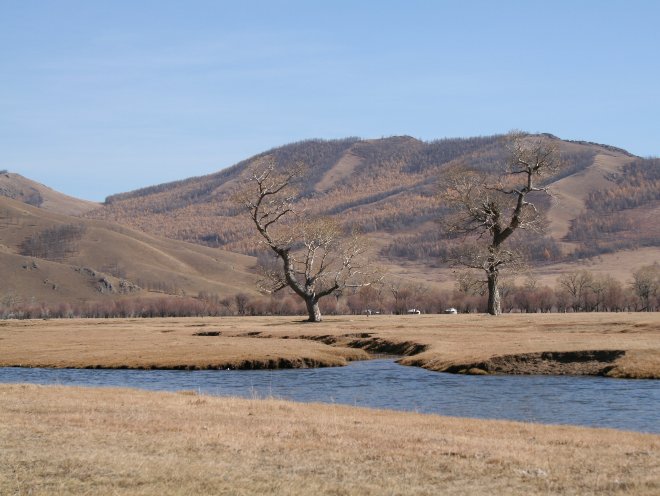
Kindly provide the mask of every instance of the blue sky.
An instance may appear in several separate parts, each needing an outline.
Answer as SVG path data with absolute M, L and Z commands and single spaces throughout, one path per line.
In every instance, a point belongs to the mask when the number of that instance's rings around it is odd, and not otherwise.
M 565 139 L 580 139 L 616 145 L 642 156 L 660 156 L 660 2 L 652 0 L 494 1 L 200 1 L 0 0 L 0 168 L 17 172 L 73 196 L 100 201 L 108 195 L 168 181 L 214 172 L 269 148 L 308 138 L 377 137 L 406 134 L 425 140 L 504 133 L 512 129 L 553 133 Z

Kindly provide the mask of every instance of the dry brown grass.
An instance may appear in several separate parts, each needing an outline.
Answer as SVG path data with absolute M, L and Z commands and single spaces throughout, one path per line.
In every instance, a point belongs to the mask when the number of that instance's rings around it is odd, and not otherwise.
M 540 267 L 536 272 L 539 284 L 555 287 L 560 275 L 581 270 L 588 270 L 598 277 L 610 276 L 626 285 L 633 280 L 632 274 L 640 268 L 660 261 L 660 247 L 643 247 L 638 249 L 623 250 L 607 254 L 603 254 L 591 259 L 574 262 L 566 262 Z
M 0 384 L 0 494 L 56 495 L 61 494 L 245 494 L 337 494 L 489 495 L 494 494 L 624 494 L 651 495 L 660 492 L 660 436 L 611 430 L 463 419 L 327 405 L 198 396 L 191 393 L 157 393 L 115 389 L 91 389 Z
M 557 280 L 561 275 L 581 270 L 587 270 L 599 277 L 610 276 L 627 286 L 632 280 L 632 274 L 641 267 L 660 261 L 660 247 L 643 247 L 635 249 L 618 251 L 614 253 L 600 255 L 591 259 L 542 265 L 534 269 L 534 275 L 540 286 L 546 285 L 552 288 L 558 287 Z M 453 290 L 456 286 L 456 277 L 453 269 L 440 267 L 430 267 L 427 263 L 419 262 L 400 262 L 396 260 L 383 259 L 382 264 L 389 276 L 396 280 L 403 280 L 412 283 L 423 282 L 427 287 L 448 291 Z M 385 247 L 393 241 L 391 235 L 384 234 L 372 235 L 372 241 L 375 247 L 374 256 L 378 256 L 378 249 Z M 514 279 L 518 285 L 524 285 L 525 277 L 521 276 Z
M 363 350 L 334 347 L 308 340 L 263 340 L 247 336 L 266 319 L 93 319 L 10 321 L 0 322 L 0 366 L 51 367 L 84 368 L 88 367 L 162 369 L 176 368 L 193 369 L 226 368 L 280 368 L 345 365 L 348 359 L 364 359 L 369 356 Z M 195 335 L 202 332 L 212 332 L 233 333 L 232 337 Z
M 618 172 L 627 164 L 631 162 L 633 158 L 622 153 L 610 150 L 606 151 L 601 151 L 594 158 L 594 163 L 578 174 L 573 174 L 554 183 L 553 188 L 556 200 L 553 204 L 548 214 L 550 221 L 549 232 L 555 239 L 560 240 L 568 233 L 571 221 L 577 213 L 583 210 L 585 200 L 590 192 L 597 189 L 607 189 L 611 186 L 611 182 L 607 180 L 607 175 Z
M 0 211 L 6 221 L 0 233 L 0 274 L 3 284 L 0 295 L 4 300 L 13 300 L 18 303 L 48 303 L 53 305 L 124 298 L 121 294 L 100 294 L 97 283 L 103 277 L 111 278 L 116 287 L 122 277 L 145 286 L 143 290 L 130 296 L 162 296 L 147 290 L 168 291 L 172 294 L 198 295 L 201 291 L 222 296 L 232 296 L 241 291 L 256 294 L 256 276 L 253 269 L 254 258 L 207 247 L 158 237 L 116 224 L 59 214 L 44 208 L 38 208 L 0 196 Z M 18 247 L 27 238 L 48 229 L 69 224 L 86 226 L 75 252 L 62 261 L 51 261 L 20 255 Z M 93 270 L 97 275 L 91 276 L 88 271 L 79 271 L 82 267 Z M 112 278 L 108 271 L 114 272 L 118 278 Z
M 41 196 L 42 202 L 39 206 L 43 209 L 52 212 L 60 214 L 76 216 L 100 207 L 98 203 L 71 197 L 56 191 L 44 185 L 26 178 L 18 174 L 12 173 L 0 174 L 0 189 L 4 189 L 3 195 L 14 197 L 22 201 L 27 197 L 33 196 L 36 191 Z
M 439 315 L 330 317 L 320 324 L 309 324 L 283 317 L 146 319 L 19 321 L 0 322 L 0 366 L 12 365 L 58 367 L 205 368 L 269 368 L 345 364 L 347 359 L 367 358 L 361 348 L 373 351 L 389 351 L 412 355 L 404 358 L 403 363 L 439 371 L 469 369 L 475 364 L 496 357 L 554 352 L 601 350 L 618 350 L 626 353 L 605 365 L 610 367 L 608 376 L 660 378 L 660 313 L 592 313 L 587 314 L 516 314 L 493 317 L 482 315 Z M 519 373 L 544 371 L 524 370 L 524 364 L 517 364 Z M 216 336 L 195 336 L 201 332 L 220 334 Z

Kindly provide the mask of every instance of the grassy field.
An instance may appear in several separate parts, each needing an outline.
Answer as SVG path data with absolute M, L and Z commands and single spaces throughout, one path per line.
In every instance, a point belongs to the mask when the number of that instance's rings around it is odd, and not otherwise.
M 220 368 L 290 368 L 312 366 L 334 366 L 345 365 L 348 359 L 364 359 L 369 356 L 363 350 L 329 346 L 309 340 L 260 340 L 250 336 L 256 322 L 251 319 L 75 319 L 71 320 L 29 321 L 0 321 L 0 366 L 92 368 L 195 369 Z M 206 326 L 212 322 L 211 329 L 230 328 L 236 334 L 230 337 L 214 335 Z
M 483 315 L 437 315 L 330 317 L 320 324 L 309 324 L 286 317 L 158 319 L 86 319 L 0 322 L 0 366 L 143 368 L 278 368 L 345 365 L 347 360 L 368 359 L 366 351 L 404 354 L 402 364 L 420 366 L 431 370 L 479 374 L 487 373 L 532 374 L 581 374 L 639 378 L 660 378 L 660 313 L 591 314 L 517 314 L 494 317 Z
M 362 409 L 335 405 L 299 404 L 276 400 L 253 400 L 199 396 L 191 392 L 157 393 L 120 389 L 92 389 L 0 384 L 0 494 L 52 495 L 67 494 L 212 494 L 363 495 L 404 494 L 426 495 L 447 494 L 469 495 L 512 494 L 621 494 L 654 495 L 660 493 L 660 436 L 611 430 L 450 418 L 431 415 Z

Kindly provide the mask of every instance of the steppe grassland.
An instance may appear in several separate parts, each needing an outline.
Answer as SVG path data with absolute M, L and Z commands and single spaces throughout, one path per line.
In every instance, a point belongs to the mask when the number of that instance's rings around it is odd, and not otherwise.
M 58 367 L 79 368 L 91 367 L 110 368 L 237 368 L 241 367 L 266 368 L 345 365 L 347 360 L 368 358 L 367 353 L 361 350 L 329 346 L 309 340 L 257 339 L 248 336 L 257 328 L 264 325 L 269 319 L 209 319 L 157 319 L 91 319 L 11 321 L 0 322 L 0 336 L 2 343 L 0 350 L 0 366 Z M 222 335 L 197 335 L 203 332 L 222 332 Z
M 437 370 L 452 364 L 468 363 L 496 356 L 554 351 L 621 350 L 627 352 L 615 364 L 630 377 L 660 377 L 660 313 L 578 313 L 574 314 L 515 314 L 492 317 L 484 315 L 432 315 L 327 317 L 323 323 L 306 324 L 299 318 L 283 317 L 182 318 L 176 319 L 83 319 L 36 321 L 0 321 L 0 366 L 174 368 L 264 368 L 343 365 L 349 360 L 369 358 L 367 353 L 358 347 L 373 349 L 392 349 L 425 351 L 404 359 L 403 364 L 414 364 Z
M 61 494 L 295 494 L 402 494 L 431 495 L 442 494 L 621 494 L 654 495 L 660 491 L 660 436 L 611 430 L 464 419 L 326 405 L 198 396 L 192 392 L 156 393 L 122 389 L 92 389 L 0 384 L 0 494 L 56 495 Z

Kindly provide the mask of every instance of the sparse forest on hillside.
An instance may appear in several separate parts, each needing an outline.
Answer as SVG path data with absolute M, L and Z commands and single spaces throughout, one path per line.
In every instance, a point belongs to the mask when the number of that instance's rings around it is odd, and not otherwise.
M 573 221 L 566 240 L 580 243 L 579 255 L 590 256 L 638 246 L 660 246 L 660 227 L 657 214 L 660 210 L 660 159 L 638 159 L 624 167 L 622 171 L 616 174 L 611 174 L 608 178 L 612 185 L 609 189 L 590 191 L 585 202 L 585 211 L 580 213 Z
M 438 188 L 446 171 L 457 165 L 467 165 L 471 170 L 486 171 L 502 161 L 505 155 L 501 135 L 460 139 L 443 139 L 425 143 L 410 137 L 396 137 L 377 140 L 362 140 L 355 138 L 328 141 L 308 140 L 273 149 L 215 174 L 156 186 L 109 197 L 104 207 L 93 212 L 87 216 L 113 220 L 173 238 L 250 254 L 256 254 L 251 228 L 239 216 L 240 210 L 232 196 L 246 168 L 253 160 L 268 155 L 284 166 L 299 161 L 310 167 L 308 177 L 302 186 L 300 206 L 312 215 L 339 216 L 348 228 L 359 228 L 363 233 L 387 232 L 392 242 L 382 250 L 382 255 L 409 260 L 424 260 L 437 265 L 435 258 L 445 250 L 445 241 L 437 238 L 430 223 L 443 216 L 443 207 L 437 199 Z M 565 166 L 553 176 L 545 179 L 544 185 L 584 170 L 591 165 L 598 148 L 592 144 L 571 145 L 571 149 L 561 153 Z M 533 261 L 557 261 L 562 255 L 557 240 L 541 237 L 532 241 L 525 248 Z M 580 228 L 582 220 L 578 220 L 570 235 Z
M 373 140 L 350 138 L 339 140 L 308 140 L 273 149 L 215 174 L 156 186 L 109 197 L 104 207 L 87 215 L 112 220 L 173 238 L 253 255 L 259 254 L 251 226 L 240 217 L 240 209 L 233 196 L 249 164 L 267 155 L 283 166 L 304 161 L 309 170 L 301 191 L 298 207 L 312 216 L 325 215 L 340 218 L 347 230 L 357 229 L 366 234 L 386 234 L 387 243 L 381 244 L 380 255 L 397 263 L 405 261 L 439 266 L 455 241 L 439 235 L 436 222 L 446 214 L 445 206 L 437 198 L 445 174 L 460 166 L 486 173 L 504 160 L 506 155 L 501 136 L 438 140 L 427 142 L 404 136 Z M 658 206 L 658 160 L 637 159 L 623 170 L 610 176 L 611 188 L 587 193 L 584 213 L 577 211 L 566 239 L 560 239 L 541 234 L 532 235 L 518 246 L 531 263 L 553 263 L 625 248 L 660 245 L 660 229 L 643 214 Z M 593 164 L 598 153 L 617 154 L 629 161 L 635 159 L 624 151 L 608 146 L 582 142 L 563 142 L 554 136 L 546 135 L 560 144 L 563 167 L 543 181 L 542 186 L 549 186 L 562 179 L 582 173 Z M 549 197 L 538 197 L 533 200 L 540 210 L 546 213 L 554 200 Z
M 438 194 L 448 175 L 466 169 L 478 174 L 487 173 L 506 158 L 502 136 L 494 136 L 424 142 L 408 136 L 379 139 L 308 140 L 276 148 L 214 174 L 146 188 L 109 197 L 104 205 L 82 216 L 89 218 L 110 220 L 165 237 L 257 256 L 261 253 L 254 229 L 242 215 L 235 195 L 249 165 L 260 157 L 270 156 L 283 167 L 294 162 L 305 162 L 308 173 L 300 187 L 296 209 L 310 215 L 337 218 L 346 232 L 358 230 L 372 241 L 372 253 L 387 269 L 413 266 L 446 271 L 444 261 L 460 237 L 441 233 L 438 222 L 449 213 Z M 563 229 L 511 238 L 531 265 L 559 263 L 621 249 L 660 245 L 660 226 L 656 220 L 660 212 L 660 159 L 639 159 L 615 147 L 581 142 L 566 142 L 549 135 L 545 137 L 558 143 L 564 167 L 539 184 L 562 194 L 562 184 L 570 182 L 568 216 Z M 16 221 L 23 214 L 13 207 L 2 214 L 9 253 L 64 263 L 78 256 L 79 239 L 91 236 L 81 231 L 75 218 L 33 224 L 31 220 Z M 190 297 L 198 288 L 189 288 L 190 277 L 169 277 L 166 272 L 137 272 L 119 256 L 109 254 L 94 268 L 117 278 L 129 280 L 144 291 Z M 13 184 L 18 176 L 9 174 L 3 195 L 28 203 L 41 203 L 40 197 L 28 195 L 31 187 L 38 193 L 38 185 L 29 182 Z M 295 313 L 287 298 L 267 302 L 250 295 L 256 309 L 240 311 L 259 313 Z M 558 198 L 542 196 L 531 198 L 542 214 L 552 216 Z M 343 311 L 352 300 L 350 311 L 357 311 L 354 295 L 345 295 Z M 255 291 L 254 285 L 237 288 L 237 293 Z M 427 311 L 441 311 L 443 304 L 427 306 Z M 480 296 L 465 296 L 464 301 L 477 301 Z M 323 307 L 324 314 L 341 310 Z M 228 312 L 226 304 L 214 312 Z M 407 300 L 399 298 L 398 311 Z M 36 211 L 48 211 L 49 205 L 44 205 Z M 33 226 L 23 233 L 21 225 Z M 581 179 L 596 177 L 596 183 Z M 604 159 L 608 167 L 599 170 Z M 205 285 L 199 292 L 210 291 Z M 334 303 L 341 309 L 341 299 Z
M 35 188 L 19 188 L 12 185 L 0 185 L 0 196 L 4 196 L 9 198 L 16 199 L 30 205 L 39 207 L 43 202 L 43 197 Z
M 61 261 L 76 253 L 78 249 L 78 244 L 85 231 L 85 225 L 66 224 L 61 226 L 45 229 L 25 239 L 20 246 L 20 254 L 26 256 L 55 261 Z

